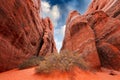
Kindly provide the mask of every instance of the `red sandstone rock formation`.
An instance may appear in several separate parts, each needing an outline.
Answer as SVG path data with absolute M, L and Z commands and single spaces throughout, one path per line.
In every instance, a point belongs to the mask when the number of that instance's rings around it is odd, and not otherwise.
M 90 26 L 89 26 L 86 18 L 84 17 L 86 16 L 82 16 L 78 14 L 76 15 L 72 15 L 77 13 L 75 12 L 77 11 L 72 11 L 74 12 L 71 12 L 69 16 L 71 16 L 73 17 L 70 17 L 70 21 L 68 17 L 68 21 L 70 22 L 67 22 L 67 25 L 65 37 L 63 44 L 62 50 L 67 50 L 76 52 L 81 54 L 84 58 L 90 65 L 91 68 L 95 68 L 100 67 L 100 63 L 97 51 L 95 44 L 95 38 L 94 33 Z
M 110 16 L 114 18 L 120 19 L 120 7 L 119 9 L 120 4 L 120 0 L 93 0 L 88 9 L 86 13 L 91 13 L 97 10 L 101 10 L 105 12 Z
M 49 19 L 46 19 L 42 20 L 39 15 L 40 7 L 40 1 L 38 0 L 10 0 L 8 1 L 4 0 L 0 0 L 0 71 L 3 71 L 11 69 L 16 67 L 23 61 L 28 58 L 32 56 L 44 55 L 44 56 L 50 53 L 55 52 L 56 52 L 56 49 L 53 38 L 53 28 L 52 24 Z
M 92 64 L 93 61 L 97 62 L 96 63 L 97 66 L 99 62 L 98 58 L 99 59 L 100 57 L 100 60 L 101 66 L 114 69 L 116 70 L 120 70 L 120 7 L 119 9 L 120 4 L 120 0 L 93 0 L 93 1 L 89 7 L 87 11 L 84 15 L 79 15 L 79 13 L 75 11 L 70 15 L 69 14 L 68 19 L 66 25 L 67 25 L 66 29 L 65 36 L 62 48 L 61 50 L 68 50 L 77 52 L 83 55 L 84 55 L 87 53 L 88 55 L 91 54 L 90 56 L 93 58 L 88 58 L 88 62 L 92 63 L 91 64 L 91 65 L 95 65 L 94 63 Z M 88 56 L 85 56 L 86 60 Z M 90 53 L 94 53 L 93 55 Z M 99 55 L 99 58 L 98 57 L 97 55 Z M 74 12 L 74 16 L 73 14 Z M 71 17 L 72 15 L 72 19 Z M 97 51 L 96 49 L 97 47 Z
M 45 18 L 44 20 L 43 18 L 43 26 L 44 24 L 43 28 L 44 32 L 43 37 L 43 43 L 39 53 L 39 55 L 44 55 L 42 56 L 49 55 L 51 54 L 51 52 L 54 53 L 52 52 L 57 53 L 55 42 L 53 36 L 54 32 L 53 34 L 54 31 L 53 28 L 54 30 L 53 25 L 49 18 Z
M 102 66 L 107 66 L 108 68 L 108 66 L 114 69 L 119 70 L 120 70 L 120 63 L 119 65 L 120 61 L 120 33 L 119 35 L 120 31 L 120 20 L 118 19 L 109 17 L 107 14 L 102 11 L 97 11 L 93 12 L 94 13 L 88 15 L 87 18 L 89 23 L 94 31 L 96 39 L 96 46 L 98 50 L 98 51 L 101 61 Z

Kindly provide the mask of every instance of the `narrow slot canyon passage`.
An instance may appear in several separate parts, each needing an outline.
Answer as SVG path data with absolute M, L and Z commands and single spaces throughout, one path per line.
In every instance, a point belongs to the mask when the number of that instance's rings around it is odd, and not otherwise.
M 0 79 L 3 80 L 24 80 L 22 79 L 29 80 L 84 80 L 120 80 L 120 22 L 120 0 L 10 0 L 8 1 L 4 0 L 0 0 Z
M 66 24 L 66 20 L 68 16 L 69 13 L 74 10 L 78 11 L 80 14 L 84 14 L 84 13 L 87 9 L 92 0 L 58 0 L 60 1 L 56 0 L 42 0 L 41 3 L 42 10 L 41 11 L 42 13 L 41 14 L 43 18 L 47 17 L 51 17 L 50 18 L 53 24 L 54 28 L 54 38 L 58 52 L 59 52 L 62 46 L 63 39 L 64 39 Z

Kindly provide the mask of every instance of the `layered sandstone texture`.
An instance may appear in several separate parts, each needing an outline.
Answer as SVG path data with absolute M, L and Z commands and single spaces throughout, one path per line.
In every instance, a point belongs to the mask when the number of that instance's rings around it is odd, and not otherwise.
M 76 11 L 74 11 L 70 12 L 66 25 L 65 37 L 64 38 L 63 45 L 61 50 L 68 50 L 79 53 L 89 62 L 91 66 L 94 65 L 94 67 L 105 67 L 117 70 L 120 70 L 120 7 L 119 9 L 120 4 L 120 0 L 93 0 L 85 14 L 81 15 Z
M 77 11 L 74 11 L 70 13 L 67 21 L 66 31 L 65 38 L 64 38 L 62 50 L 74 51 L 72 52 L 76 53 L 80 53 L 89 64 L 90 64 L 91 68 L 96 68 L 100 66 L 100 63 L 97 51 L 95 44 L 95 38 L 93 30 L 91 28 L 88 23 L 87 19 L 85 18 L 86 17 L 79 14 L 78 13 Z
M 105 12 L 111 17 L 115 18 L 120 19 L 120 7 L 119 9 L 120 4 L 120 0 L 92 0 L 92 2 L 89 7 L 87 11 L 85 12 L 88 13 L 92 13 L 92 12 L 97 10 L 101 10 Z
M 107 67 L 118 70 L 120 70 L 120 33 L 119 35 L 120 31 L 120 20 L 118 19 L 109 17 L 105 12 L 101 11 L 96 11 L 98 12 L 95 12 L 89 15 L 88 16 L 87 18 L 89 23 L 91 26 L 91 27 L 94 31 L 96 39 L 96 45 L 100 59 L 102 66 Z
M 56 52 L 56 47 L 54 42 L 53 33 L 53 26 L 49 18 L 44 19 L 40 18 L 40 1 L 38 0 L 10 0 L 8 1 L 4 0 L 0 0 L 0 72 L 3 71 L 5 71 L 16 67 L 26 59 L 31 57 L 34 56 L 43 56 L 50 55 L 50 53 Z

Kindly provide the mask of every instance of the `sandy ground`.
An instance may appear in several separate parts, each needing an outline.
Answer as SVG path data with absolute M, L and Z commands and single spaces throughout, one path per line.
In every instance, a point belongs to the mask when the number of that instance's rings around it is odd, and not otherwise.
M 75 69 L 73 73 L 66 73 L 54 72 L 51 74 L 37 74 L 36 75 L 35 70 L 34 68 L 30 68 L 28 69 L 22 70 L 18 70 L 16 69 L 1 73 L 0 74 L 0 80 L 120 80 L 120 74 L 115 72 L 112 74 L 116 74 L 114 75 L 110 75 L 110 72 L 106 71 L 102 72 L 95 72 L 83 71 L 79 69 Z

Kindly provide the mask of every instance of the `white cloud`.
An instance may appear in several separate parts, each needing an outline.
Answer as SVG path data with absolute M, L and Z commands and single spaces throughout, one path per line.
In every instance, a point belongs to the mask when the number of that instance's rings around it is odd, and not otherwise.
M 54 20 L 59 19 L 60 15 L 60 13 L 57 5 L 56 5 L 54 6 L 53 6 L 51 10 L 51 15 L 54 17 L 52 17 Z
M 64 37 L 65 31 L 65 29 L 66 25 L 61 26 L 60 28 L 55 30 L 55 40 L 57 47 L 57 48 L 59 52 L 62 46 L 62 42 Z M 58 38 L 56 37 L 60 36 L 60 37 L 59 41 Z
M 65 30 L 66 26 L 65 24 L 62 28 L 62 34 L 64 37 L 65 33 Z
M 64 36 L 65 35 L 65 31 L 66 25 L 61 26 L 58 30 L 57 28 L 55 31 L 55 35 L 56 34 Z
M 60 50 L 62 45 L 62 41 L 61 41 L 57 39 L 55 39 L 56 46 L 58 50 L 59 53 Z
M 41 3 L 42 7 L 41 5 L 42 9 L 42 13 L 46 13 L 50 12 L 50 4 L 48 2 L 42 1 Z
M 56 25 L 57 27 L 57 22 L 60 17 L 60 13 L 59 9 L 57 5 L 52 6 L 46 1 L 41 1 L 42 15 L 43 18 L 48 17 L 46 16 L 50 17 L 50 18 L 52 21 L 55 27 Z

